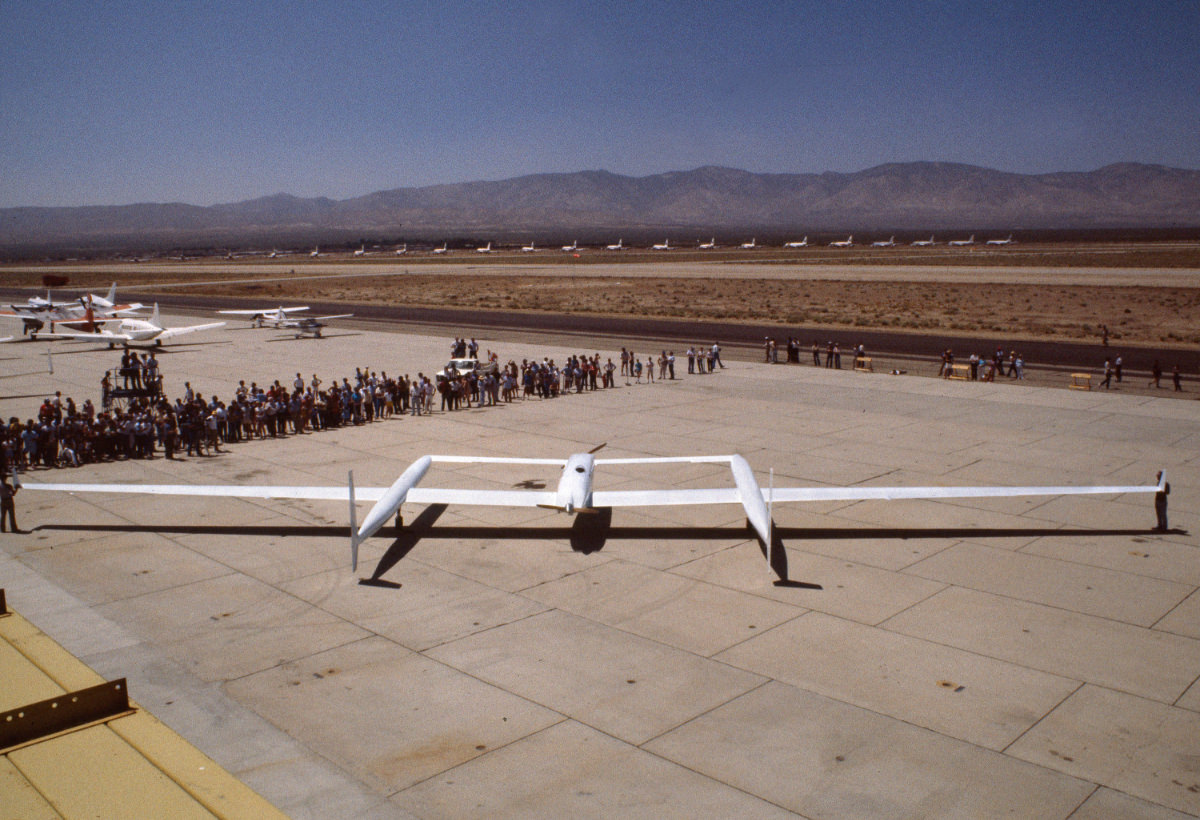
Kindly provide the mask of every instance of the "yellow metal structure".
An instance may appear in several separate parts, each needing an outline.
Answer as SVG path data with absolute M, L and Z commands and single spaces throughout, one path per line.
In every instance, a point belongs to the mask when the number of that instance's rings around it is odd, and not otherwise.
M 281 818 L 285 815 L 131 700 L 131 711 L 27 742 L 0 754 L 0 812 L 4 817 L 37 818 L 130 818 L 152 816 L 178 818 Z M 104 679 L 15 612 L 0 616 L 0 714 L 105 683 Z

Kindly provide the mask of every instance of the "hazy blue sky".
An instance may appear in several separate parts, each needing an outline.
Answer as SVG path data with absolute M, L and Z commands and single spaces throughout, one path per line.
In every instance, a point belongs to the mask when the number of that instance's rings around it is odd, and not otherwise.
M 209 205 L 276 193 L 343 198 L 388 188 L 592 169 L 638 176 L 713 164 L 766 172 L 854 171 L 891 161 L 945 160 L 1020 172 L 1090 170 L 1112 162 L 1135 161 L 1200 169 L 1200 2 L 919 2 L 757 2 L 224 2 L 63 2 L 2 0 L 0 15 L 0 206 L 106 204 L 167 200 Z

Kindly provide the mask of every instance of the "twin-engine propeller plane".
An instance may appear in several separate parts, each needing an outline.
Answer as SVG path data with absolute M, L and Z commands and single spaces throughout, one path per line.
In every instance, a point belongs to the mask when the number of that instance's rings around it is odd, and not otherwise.
M 306 316 L 283 320 L 277 323 L 275 327 L 295 330 L 295 337 L 298 339 L 305 335 L 315 338 L 322 338 L 322 329 L 328 326 L 327 321 L 353 317 L 352 313 L 320 316 Z
M 279 328 L 281 323 L 289 319 L 289 314 L 309 310 L 307 306 L 284 307 L 280 306 L 276 308 L 260 309 L 234 309 L 217 311 L 223 315 L 231 315 L 245 317 L 251 321 L 253 327 L 263 328 L 267 323 Z
M 760 487 L 748 462 L 739 454 L 726 455 L 597 459 L 594 454 L 605 444 L 561 459 L 425 455 L 413 462 L 389 487 L 355 487 L 351 471 L 347 486 L 283 486 L 26 483 L 23 488 L 36 491 L 122 493 L 274 499 L 278 498 L 341 501 L 349 503 L 352 569 L 357 569 L 359 546 L 395 515 L 397 527 L 403 526 L 401 511 L 403 503 L 530 507 L 551 509 L 570 514 L 591 514 L 617 507 L 726 504 L 741 504 L 749 527 L 764 546 L 769 563 L 774 569 L 772 507 L 774 503 L 916 499 L 981 498 L 1096 494 L 1157 493 L 1165 490 L 1165 470 L 1156 485 L 1076 486 L 775 487 L 773 477 L 766 490 Z M 434 463 L 518 465 L 551 465 L 563 468 L 556 490 L 499 490 L 455 489 L 418 486 Z M 597 466 L 667 464 L 729 464 L 733 486 L 693 489 L 593 490 L 594 473 Z M 357 520 L 356 502 L 361 499 L 376 502 L 360 525 Z

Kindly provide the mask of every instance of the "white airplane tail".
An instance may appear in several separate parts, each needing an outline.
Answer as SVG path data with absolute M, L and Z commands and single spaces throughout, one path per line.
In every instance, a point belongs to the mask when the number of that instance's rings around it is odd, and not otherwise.
M 352 469 L 348 474 L 349 522 L 350 520 L 351 549 L 352 571 L 357 571 L 358 555 L 360 540 L 358 534 L 356 503 Z
M 150 319 L 151 324 L 158 328 L 162 327 L 160 316 L 158 303 L 156 302 L 154 305 L 153 313 Z

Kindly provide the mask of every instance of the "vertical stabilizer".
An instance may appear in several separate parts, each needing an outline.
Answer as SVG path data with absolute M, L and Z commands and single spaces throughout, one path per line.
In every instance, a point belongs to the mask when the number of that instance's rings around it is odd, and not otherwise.
M 356 503 L 353 476 L 352 469 L 348 474 L 349 522 L 350 520 L 352 572 L 357 570 L 359 541 L 357 530 L 357 520 Z

